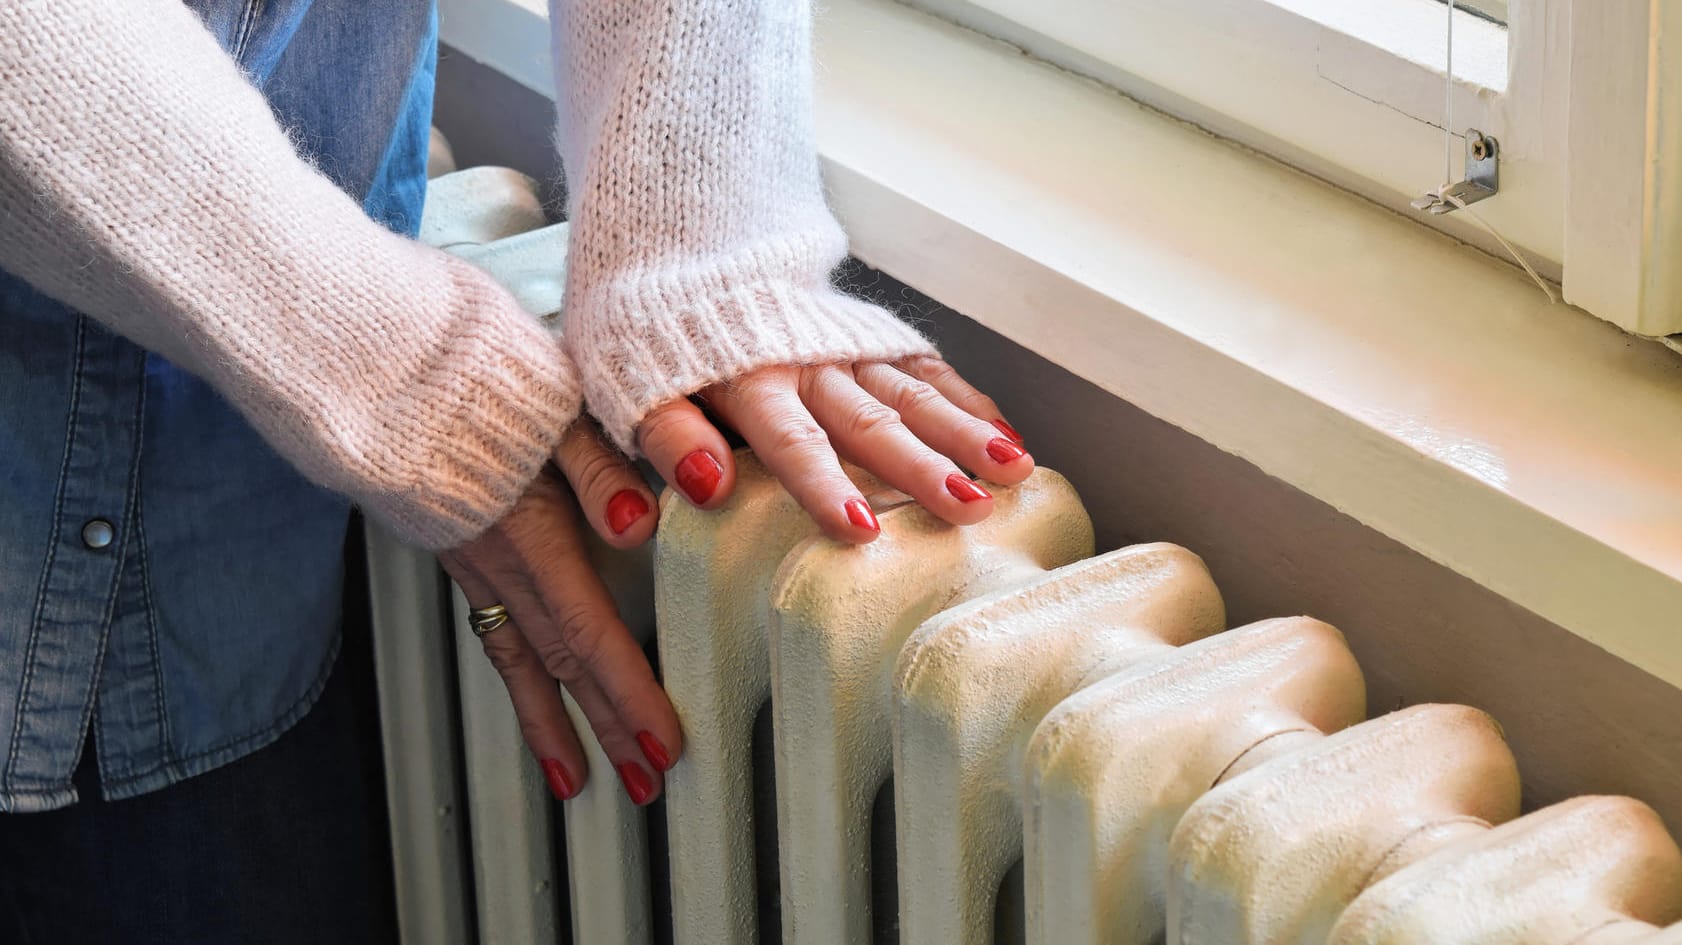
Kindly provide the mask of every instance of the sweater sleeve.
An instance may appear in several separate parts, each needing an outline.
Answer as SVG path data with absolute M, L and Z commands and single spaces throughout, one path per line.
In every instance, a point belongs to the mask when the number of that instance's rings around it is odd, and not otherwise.
M 298 155 L 261 97 L 181 0 L 0 0 L 0 266 L 210 382 L 292 463 L 319 484 L 347 495 L 410 540 L 432 548 L 450 547 L 477 535 L 507 511 L 540 469 L 579 405 L 578 385 L 555 332 L 521 311 L 511 297 L 478 269 L 384 230 Z
M 622 450 L 633 451 L 634 428 L 654 406 L 758 368 L 775 364 L 893 359 L 934 350 L 924 337 L 885 311 L 832 290 L 827 276 L 845 254 L 846 239 L 823 199 L 812 114 L 811 9 L 808 0 L 667 0 L 632 4 L 618 0 L 551 0 L 558 93 L 558 139 L 567 179 L 571 241 L 568 263 L 566 343 L 580 373 L 589 407 Z

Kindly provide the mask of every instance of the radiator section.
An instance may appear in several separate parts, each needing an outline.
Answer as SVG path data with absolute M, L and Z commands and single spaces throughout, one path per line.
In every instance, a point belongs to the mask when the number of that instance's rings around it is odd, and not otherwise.
M 958 530 L 918 506 L 906 502 L 881 511 L 882 536 L 866 546 L 848 547 L 817 538 L 798 547 L 779 567 L 772 596 L 771 646 L 784 942 L 849 944 L 870 940 L 870 818 L 873 804 L 892 772 L 892 677 L 899 650 L 918 623 L 955 604 L 1043 580 L 1048 571 L 1092 554 L 1092 528 L 1072 488 L 1058 474 L 1042 469 L 1016 488 L 995 491 L 995 512 L 983 523 Z
M 673 924 L 681 941 L 749 943 L 758 937 L 752 755 L 753 720 L 771 697 L 770 602 L 773 575 L 785 555 L 818 533 L 815 526 L 750 453 L 737 453 L 737 487 L 724 508 L 703 513 L 669 493 L 663 499 L 656 554 L 656 609 L 663 682 L 685 729 L 685 760 L 665 775 L 673 899 Z
M 1660 942 L 1656 925 L 1682 918 L 1675 892 L 1682 883 L 1682 855 L 1655 813 L 1641 802 L 1621 797 L 1581 797 L 1560 803 L 1424 856 L 1368 887 L 1339 918 L 1330 936 L 1329 945 L 1426 945 L 1440 942 L 1467 941 L 1558 945 Z
M 478 908 L 478 941 L 484 945 L 555 941 L 559 927 L 554 817 L 546 787 L 529 757 L 501 679 L 482 652 L 480 644 L 466 624 L 467 604 L 458 590 L 452 596 L 458 676 L 461 697 L 464 753 L 474 881 L 474 899 Z
M 1224 607 L 1208 571 L 1197 557 L 1174 545 L 1149 545 L 1124 549 L 1059 568 L 1015 589 L 948 610 L 922 623 L 899 653 L 895 685 L 894 761 L 901 935 L 905 941 L 983 941 L 994 925 L 996 891 L 1008 868 L 1021 857 L 1023 827 L 1019 805 L 1025 749 L 1037 723 L 1059 702 L 1088 684 L 1224 629 Z
M 1341 911 L 1368 885 L 1434 849 L 1518 816 L 1519 785 L 1516 767 L 1493 719 L 1476 710 L 1461 706 L 1429 705 L 1404 709 L 1307 744 L 1220 784 L 1186 810 L 1170 840 L 1168 940 L 1186 945 L 1276 945 L 1324 940 Z
M 473 875 L 468 854 L 460 740 L 461 730 L 454 683 L 453 634 L 446 581 L 432 555 L 407 547 L 380 527 L 370 524 L 365 529 L 379 707 L 383 724 L 382 743 L 400 936 L 405 945 L 450 945 L 468 940 L 472 913 L 469 885 Z
M 1167 926 L 1169 839 L 1188 808 L 1224 778 L 1234 778 L 1242 762 L 1254 767 L 1362 720 L 1366 698 L 1361 673 L 1336 629 L 1305 617 L 1261 622 L 1196 642 L 1134 665 L 1098 681 L 1058 705 L 1035 730 L 1027 750 L 1024 838 L 1028 941 L 1045 945 L 1159 941 Z
M 1416 705 L 1366 720 L 1363 674 L 1336 628 L 1304 616 L 1230 628 L 1214 578 L 1191 550 L 1151 543 L 1094 555 L 1092 526 L 1071 484 L 1049 469 L 997 494 L 991 518 L 957 529 L 853 469 L 883 528 L 879 540 L 856 548 L 827 541 L 751 453 L 741 452 L 736 492 L 724 508 L 707 514 L 665 494 L 657 543 L 646 555 L 599 555 L 629 627 L 654 637 L 665 683 L 685 729 L 685 754 L 666 778 L 664 851 L 651 848 L 648 813 L 631 806 L 571 701 L 593 776 L 560 818 L 522 744 L 502 687 L 426 559 L 376 533 L 368 542 L 403 940 L 637 945 L 734 943 L 972 945 L 1023 940 L 1041 945 L 1427 945 L 1682 945 L 1682 853 L 1651 808 L 1629 797 L 1579 797 L 1520 817 L 1520 776 L 1496 719 L 1465 705 Z M 561 310 L 566 227 L 545 221 L 529 179 L 483 167 L 440 177 L 429 200 L 424 237 L 492 271 L 538 316 Z M 774 773 L 756 768 L 755 731 L 769 732 Z M 452 627 L 457 652 L 412 641 Z M 895 837 L 893 849 L 873 849 L 873 830 Z M 655 901 L 669 876 L 670 912 Z

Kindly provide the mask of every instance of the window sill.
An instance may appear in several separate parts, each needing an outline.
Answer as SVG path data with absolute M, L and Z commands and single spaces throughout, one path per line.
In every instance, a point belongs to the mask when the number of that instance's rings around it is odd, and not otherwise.
M 1091 382 L 1261 468 L 1675 686 L 1682 680 L 1682 360 L 1565 305 L 1549 305 L 1519 271 L 1403 218 L 967 31 L 881 0 L 829 0 L 818 37 L 820 148 L 832 197 L 859 258 Z M 444 41 L 540 91 L 547 91 L 546 45 L 535 0 L 444 0 Z

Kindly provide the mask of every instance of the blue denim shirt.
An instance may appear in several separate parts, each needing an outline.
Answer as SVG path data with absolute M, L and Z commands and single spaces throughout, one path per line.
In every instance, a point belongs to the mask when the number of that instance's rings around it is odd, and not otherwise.
M 104 796 L 114 799 L 145 793 L 235 759 L 267 744 L 308 711 L 330 672 L 337 650 L 348 504 L 295 474 L 211 388 L 170 364 L 0 272 L 0 811 L 34 811 L 70 805 L 77 797 L 70 780 L 91 730 Z M 436 14 L 431 0 L 186 0 L 265 95 L 304 153 L 383 224 L 411 235 L 420 223 L 436 54 Z

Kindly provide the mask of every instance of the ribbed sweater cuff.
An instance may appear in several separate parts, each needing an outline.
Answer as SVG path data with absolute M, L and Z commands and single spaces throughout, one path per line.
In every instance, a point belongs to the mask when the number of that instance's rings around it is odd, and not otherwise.
M 881 307 L 846 296 L 826 284 L 764 273 L 826 273 L 829 266 L 818 261 L 823 246 L 767 245 L 754 252 L 709 269 L 640 273 L 636 278 L 614 281 L 593 297 L 569 298 L 568 313 L 588 313 L 584 318 L 568 318 L 566 345 L 578 364 L 589 408 L 615 443 L 629 455 L 636 456 L 635 428 L 654 407 L 766 366 L 891 360 L 937 352 L 929 340 Z
M 506 514 L 541 471 L 562 435 L 581 410 L 582 391 L 551 325 L 525 312 L 487 276 L 456 260 L 457 285 L 480 297 L 468 301 L 473 321 L 448 350 L 440 351 L 431 371 L 436 375 L 415 388 L 428 396 L 428 403 L 391 403 L 392 415 L 379 424 L 392 431 L 391 441 L 404 453 L 400 469 L 378 478 L 396 487 L 357 497 L 367 512 L 391 525 L 398 533 L 432 551 L 454 547 L 478 536 Z

